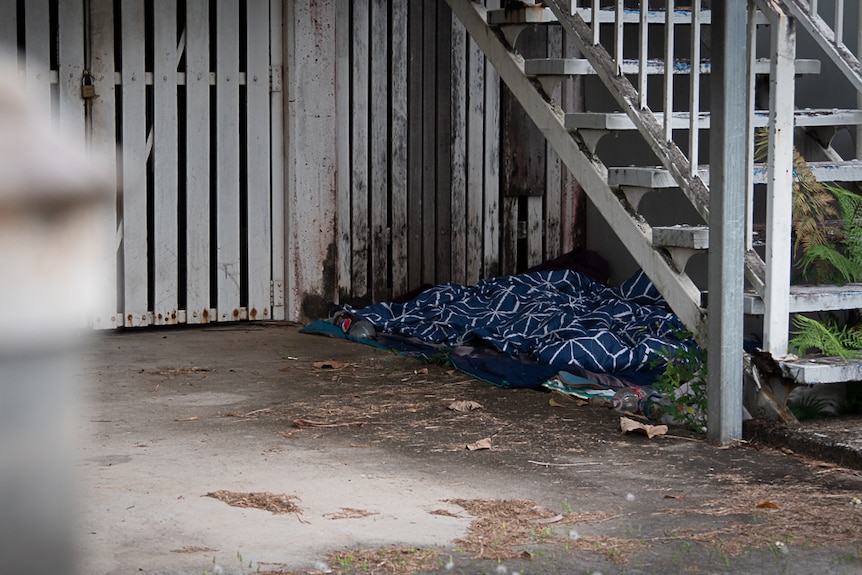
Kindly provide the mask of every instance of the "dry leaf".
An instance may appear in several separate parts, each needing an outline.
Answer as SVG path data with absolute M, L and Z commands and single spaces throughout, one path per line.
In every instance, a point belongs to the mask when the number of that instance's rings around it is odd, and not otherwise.
M 549 405 L 552 407 L 558 407 L 562 408 L 566 406 L 558 402 L 553 398 L 552 397 L 549 401 Z
M 448 409 L 460 412 L 468 412 L 476 410 L 481 409 L 483 406 L 477 402 L 468 400 L 461 400 L 452 402 L 448 405 Z
M 414 370 L 414 374 L 419 375 L 423 375 L 428 374 L 429 371 L 427 367 L 425 367 L 420 369 Z
M 313 367 L 320 369 L 344 369 L 351 366 L 351 364 L 347 362 L 343 362 L 331 360 L 327 360 L 325 361 L 319 361 L 313 362 Z
M 779 507 L 776 503 L 766 500 L 762 500 L 764 501 L 761 501 L 756 504 L 756 508 L 778 509 Z
M 193 416 L 191 417 L 190 417 L 175 419 L 175 421 L 180 422 L 185 422 L 198 420 L 200 418 L 197 416 Z
M 623 433 L 635 431 L 644 433 L 647 437 L 651 439 L 656 436 L 666 434 L 668 430 L 668 425 L 651 425 L 641 423 L 626 417 L 620 417 L 620 427 Z
M 471 451 L 487 449 L 491 449 L 492 445 L 490 438 L 485 438 L 473 443 L 466 445 L 466 449 Z

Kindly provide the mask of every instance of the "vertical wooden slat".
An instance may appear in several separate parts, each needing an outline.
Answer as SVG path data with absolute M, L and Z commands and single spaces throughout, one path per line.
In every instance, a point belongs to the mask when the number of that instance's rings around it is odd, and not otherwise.
M 176 3 L 171 0 L 154 0 L 154 70 L 154 135 L 153 150 L 154 180 L 154 218 L 153 222 L 155 270 L 155 282 L 154 319 L 157 325 L 176 324 L 178 319 L 178 168 L 177 164 L 178 146 L 177 73 L 177 24 Z
M 546 184 L 544 200 L 545 235 L 544 242 L 544 258 L 552 259 L 560 255 L 560 227 L 562 206 L 561 201 L 562 164 L 552 146 L 546 142 Z M 561 58 L 563 53 L 563 33 L 559 27 L 548 28 L 548 58 Z M 556 102 L 561 102 L 562 81 L 551 96 Z
M 50 46 L 49 25 L 49 0 L 31 0 L 25 4 L 25 73 L 27 89 L 30 97 L 40 111 L 47 114 L 51 112 Z
M 0 12 L 3 16 L 0 20 L 0 55 L 10 58 L 13 63 L 16 57 L 17 45 L 17 0 L 0 0 Z
M 451 278 L 451 124 L 451 53 L 452 13 L 446 2 L 435 3 L 437 7 L 436 76 L 436 99 L 437 103 L 436 124 L 436 152 L 435 169 L 436 175 L 435 198 L 435 236 L 433 242 L 435 246 L 435 266 L 436 270 L 435 283 L 448 282 Z
M 84 103 L 81 97 L 81 82 L 84 65 L 84 11 L 83 0 L 67 0 L 58 3 L 58 39 L 59 121 L 59 125 L 66 135 L 81 145 L 85 144 Z
M 504 196 L 501 201 L 502 211 L 502 232 L 500 261 L 498 274 L 512 274 L 516 273 L 518 257 L 517 251 L 520 233 L 519 226 L 520 212 L 519 210 L 520 198 Z
M 210 188 L 211 184 L 210 137 L 210 65 L 209 60 L 210 38 L 210 25 L 209 2 L 205 0 L 186 0 L 186 108 L 187 112 L 186 139 L 186 321 L 191 324 L 206 323 L 210 321 L 210 279 L 211 275 L 210 248 Z
M 527 246 L 526 263 L 527 267 L 531 267 L 540 263 L 543 261 L 543 197 L 538 196 L 526 198 L 527 206 L 526 214 L 527 228 Z
M 423 114 L 424 106 L 422 89 L 424 76 L 423 48 L 424 44 L 424 17 L 422 0 L 410 0 L 408 24 L 408 160 L 407 176 L 408 180 L 408 240 L 407 253 L 408 287 L 412 289 L 419 286 L 423 280 L 422 249 L 422 204 L 424 179 L 423 166 Z
M 483 261 L 483 245 L 484 163 L 485 79 L 485 57 L 481 50 L 471 37 L 468 42 L 468 91 L 467 186 L 467 234 L 466 243 L 467 253 L 466 264 L 467 268 L 466 283 L 472 285 L 478 282 L 481 276 Z
M 288 319 L 306 320 L 321 318 L 327 311 L 327 303 L 334 297 L 336 284 L 333 251 L 336 245 L 336 162 L 334 153 L 337 139 L 336 76 L 335 30 L 330 17 L 336 13 L 337 0 L 317 0 L 317 3 L 299 2 L 286 2 L 286 43 L 284 50 L 287 75 L 285 100 L 289 139 L 286 143 L 287 234 L 289 244 L 287 273 Z
M 466 174 L 467 152 L 467 114 L 466 110 L 467 94 L 467 32 L 459 20 L 453 18 L 451 50 L 451 97 L 452 107 L 451 128 L 452 132 L 451 163 L 451 281 L 462 284 L 466 282 L 467 268 L 467 243 L 466 236 L 467 214 L 467 187 Z
M 388 22 L 388 0 L 371 0 L 370 58 L 370 86 L 371 90 L 370 109 L 370 170 L 369 179 L 371 242 L 371 295 L 373 301 L 389 300 L 388 285 L 388 238 L 389 149 L 388 142 L 389 90 L 388 41 L 389 37 Z
M 248 284 L 248 320 L 270 319 L 270 283 L 272 279 L 271 260 L 272 229 L 270 211 L 270 151 L 269 132 L 270 128 L 269 103 L 269 0 L 247 0 L 247 72 L 246 76 L 247 144 L 246 155 L 248 179 L 247 214 L 248 251 L 247 262 Z
M 369 254 L 368 242 L 369 146 L 369 36 L 370 31 L 369 24 L 370 9 L 369 0 L 358 0 L 352 3 L 353 45 L 352 133 L 351 148 L 352 152 L 351 213 L 352 262 L 351 269 L 351 293 L 357 297 L 364 297 L 368 292 L 368 277 L 367 270 Z
M 561 196 L 562 211 L 561 222 L 561 243 L 560 252 L 565 253 L 581 245 L 585 235 L 586 217 L 586 196 L 576 177 L 563 165 L 563 178 Z M 585 110 L 583 78 L 572 78 L 564 81 L 561 91 L 561 102 L 563 109 L 569 112 L 580 112 Z M 563 47 L 565 58 L 576 58 L 582 56 L 571 37 L 566 36 Z
M 270 111 L 271 117 L 270 152 L 272 239 L 272 294 L 271 319 L 282 320 L 286 319 L 284 298 L 285 274 L 285 211 L 284 144 L 285 125 L 284 118 L 283 81 L 284 74 L 283 65 L 283 16 L 284 8 L 281 0 L 270 0 L 270 62 L 274 76 L 273 86 L 270 93 Z
M 336 161 L 337 165 L 337 199 L 336 203 L 337 223 L 337 294 L 350 295 L 352 286 L 352 234 L 351 211 L 352 179 L 351 142 L 352 120 L 351 99 L 353 70 L 350 56 L 351 48 L 351 5 L 345 2 L 337 2 L 335 16 L 336 83 L 338 87 L 336 91 L 337 125 Z
M 407 47 L 408 15 L 406 2 L 397 0 L 392 3 L 391 51 L 392 78 L 391 95 L 392 118 L 390 151 L 391 179 L 391 232 L 392 284 L 393 296 L 403 294 L 408 290 L 407 269 L 407 241 L 408 237 L 407 222 L 407 154 L 408 146 L 407 89 L 408 75 Z
M 90 103 L 91 123 L 90 142 L 95 155 L 105 162 L 111 192 L 117 194 L 116 167 L 117 158 L 116 147 L 116 106 L 114 32 L 114 6 L 112 0 L 90 0 L 90 69 L 98 97 Z M 104 241 L 101 267 L 104 277 L 100 293 L 100 305 L 94 316 L 93 325 L 95 329 L 117 328 L 123 321 L 118 317 L 117 270 L 117 255 L 118 235 L 117 224 L 117 199 L 115 195 L 102 209 L 100 221 L 100 234 Z
M 424 2 L 423 7 L 423 39 L 422 46 L 423 58 L 422 81 L 423 110 L 422 123 L 422 197 L 421 204 L 422 232 L 421 275 L 423 283 L 437 283 L 436 256 L 436 235 L 437 231 L 435 206 L 437 205 L 436 152 L 437 135 L 436 130 L 437 95 L 436 86 L 437 75 L 436 43 L 438 38 L 436 2 Z
M 230 0 L 218 0 L 216 5 L 218 26 L 216 39 L 217 77 L 216 93 L 217 103 L 216 133 L 217 145 L 216 157 L 217 245 L 217 300 L 218 316 L 220 321 L 240 320 L 240 295 L 241 273 L 239 230 L 239 108 L 239 16 L 237 3 Z
M 483 220 L 484 224 L 483 257 L 482 273 L 484 277 L 491 277 L 499 273 L 499 206 L 500 120 L 500 78 L 493 66 L 486 62 L 485 69 L 485 105 L 484 196 L 484 209 Z M 491 9 L 500 8 L 500 0 L 486 0 L 486 8 Z
M 146 172 L 147 146 L 144 37 L 145 31 L 145 13 L 143 0 L 126 1 L 121 5 L 122 91 L 122 168 L 123 190 L 123 247 L 124 323 L 127 327 L 146 326 L 148 322 L 147 220 L 143 215 L 147 213 L 147 176 Z

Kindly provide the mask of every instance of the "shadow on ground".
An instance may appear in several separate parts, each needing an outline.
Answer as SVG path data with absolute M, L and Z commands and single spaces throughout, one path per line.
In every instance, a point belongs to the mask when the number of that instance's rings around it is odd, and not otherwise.
M 81 416 L 79 548 L 82 573 L 605 573 L 858 573 L 862 567 L 862 477 L 861 472 L 753 440 L 722 450 L 679 428 L 654 439 L 619 432 L 619 416 L 605 407 L 532 390 L 501 390 L 452 370 L 342 340 L 299 334 L 296 324 L 274 323 L 200 328 L 133 331 L 96 337 L 87 354 Z M 457 401 L 476 402 L 478 409 L 460 411 L 450 408 Z

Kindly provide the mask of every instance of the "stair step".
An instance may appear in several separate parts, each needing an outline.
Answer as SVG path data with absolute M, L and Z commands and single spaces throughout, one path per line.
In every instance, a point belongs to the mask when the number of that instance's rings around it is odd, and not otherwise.
M 823 384 L 849 382 L 862 380 L 862 359 L 851 359 L 845 360 L 839 357 L 818 357 L 814 358 L 805 358 L 789 361 L 783 361 L 779 363 L 783 375 L 799 384 Z
M 608 168 L 608 182 L 614 186 L 631 186 L 645 188 L 661 189 L 677 187 L 677 183 L 668 170 L 663 167 L 650 167 L 631 166 Z M 808 162 L 809 167 L 819 182 L 853 182 L 862 181 L 862 160 L 851 160 L 840 162 Z M 764 164 L 755 164 L 754 169 L 754 183 L 766 183 L 766 168 Z M 701 166 L 698 170 L 699 177 L 708 185 L 709 181 L 709 166 Z
M 789 311 L 793 313 L 820 311 L 826 311 L 845 310 L 862 308 L 862 283 L 852 283 L 841 286 L 831 285 L 790 285 Z M 743 300 L 743 310 L 746 315 L 762 315 L 764 311 L 764 304 L 762 298 L 752 290 L 746 290 Z
M 597 74 L 588 60 L 579 58 L 547 58 L 525 60 L 525 73 L 529 76 L 564 76 Z M 819 74 L 821 68 L 819 60 L 811 59 L 797 59 L 795 66 L 796 74 Z M 647 74 L 654 75 L 664 74 L 665 64 L 663 60 L 653 59 L 648 61 L 646 69 Z M 625 59 L 622 65 L 622 73 L 627 74 L 637 74 L 639 70 L 639 61 L 635 59 Z M 690 74 L 692 66 L 689 61 L 678 60 L 674 62 L 673 74 Z M 755 62 L 755 74 L 768 74 L 770 70 L 770 59 L 762 58 Z M 705 60 L 700 63 L 700 74 L 711 74 L 711 63 Z
M 794 111 L 794 125 L 802 127 L 829 126 L 862 125 L 862 110 L 856 109 L 808 109 Z M 635 130 L 635 125 L 625 112 L 613 112 L 611 113 L 568 113 L 565 117 L 565 127 L 570 130 Z M 673 112 L 672 124 L 674 129 L 688 129 L 690 114 L 686 112 Z M 755 127 L 762 127 L 767 125 L 769 111 L 762 110 L 754 112 L 753 123 Z M 710 125 L 710 114 L 705 112 L 698 115 L 698 128 L 707 129 Z M 654 115 L 659 122 L 663 122 L 664 112 L 658 112 Z
M 685 225 L 675 225 L 677 226 L 657 227 L 652 227 L 652 242 L 653 246 L 666 249 L 670 255 L 679 272 L 685 271 L 686 265 L 691 256 L 708 249 L 709 241 L 708 226 L 704 225 L 693 226 Z
M 675 248 L 685 248 L 695 250 L 706 250 L 709 246 L 709 241 L 708 226 L 704 225 L 693 226 L 683 225 L 675 225 L 677 226 L 655 227 L 652 228 L 653 238 L 653 245 L 657 247 Z

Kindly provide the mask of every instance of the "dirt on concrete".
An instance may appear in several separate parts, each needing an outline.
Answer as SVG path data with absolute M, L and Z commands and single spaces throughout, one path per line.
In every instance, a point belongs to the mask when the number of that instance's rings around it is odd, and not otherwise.
M 605 573 L 856 573 L 862 571 L 862 471 L 751 440 L 722 449 L 676 427 L 658 437 L 620 433 L 620 416 L 599 402 L 579 402 L 545 391 L 499 389 L 443 365 L 432 364 L 355 343 L 299 333 L 294 323 L 259 324 L 131 331 L 97 336 L 87 351 L 81 406 L 79 561 L 82 573 Z

